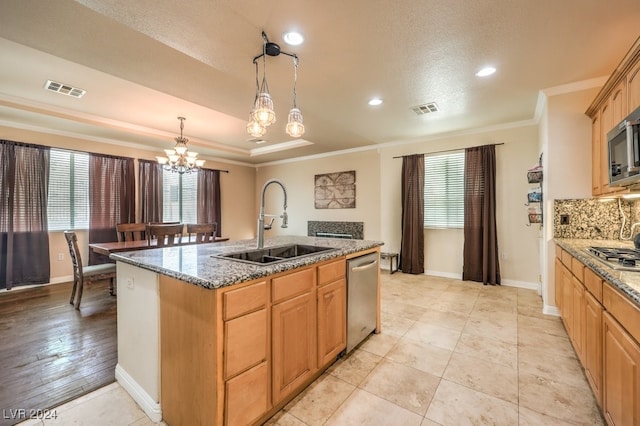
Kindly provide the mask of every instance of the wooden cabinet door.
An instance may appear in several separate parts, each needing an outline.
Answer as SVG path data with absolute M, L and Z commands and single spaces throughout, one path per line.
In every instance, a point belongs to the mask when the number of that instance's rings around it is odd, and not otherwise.
M 600 183 L 601 193 L 608 193 L 613 190 L 609 187 L 609 170 L 610 168 L 608 151 L 607 134 L 612 128 L 613 124 L 610 101 L 609 99 L 602 107 L 600 111 L 600 158 L 601 156 L 600 165 Z
M 225 425 L 247 425 L 252 423 L 265 413 L 269 409 L 268 402 L 268 370 L 267 363 L 263 362 L 249 370 L 229 380 L 225 384 Z M 188 401 L 184 403 L 188 405 Z
M 602 158 L 601 139 L 601 124 L 599 112 L 597 112 L 592 121 L 592 195 L 599 195 L 602 193 L 601 182 L 601 175 L 603 167 L 602 162 L 606 162 L 609 161 Z
M 612 316 L 605 312 L 603 323 L 604 333 L 603 392 L 603 410 L 607 423 L 611 425 L 635 425 L 640 424 L 640 347 L 617 322 Z
M 640 107 L 640 61 L 629 71 L 627 79 L 627 95 L 628 111 L 629 113 Z
M 277 404 L 317 371 L 316 370 L 316 291 L 311 291 L 272 306 L 272 398 L 273 406 Z
M 562 270 L 563 266 L 561 260 L 557 257 L 555 258 L 554 285 L 555 289 L 554 290 L 555 304 L 559 312 L 562 313 L 562 301 L 563 297 L 562 288 L 563 279 Z
M 568 335 L 571 337 L 573 325 L 573 290 L 572 277 L 571 271 L 567 267 L 563 265 L 562 268 L 562 306 L 563 308 L 561 317 L 564 323 Z
M 346 306 L 347 302 L 346 279 L 341 279 L 330 284 L 320 287 L 317 295 L 318 303 L 317 307 L 318 351 L 318 367 L 321 367 L 336 359 L 337 355 L 346 348 L 346 319 L 347 311 Z
M 267 316 L 267 309 L 260 310 L 225 322 L 224 327 L 224 378 L 227 379 L 245 370 L 266 360 L 268 347 L 267 334 L 268 329 Z
M 610 97 L 612 125 L 613 126 L 620 122 L 628 115 L 627 94 L 626 85 L 626 81 L 623 79 L 614 89 Z
M 587 291 L 585 291 L 584 339 L 584 366 L 586 375 L 599 406 L 602 407 L 602 328 L 602 324 L 603 308 L 596 298 Z
M 584 287 L 580 281 L 575 277 L 573 277 L 572 282 L 573 291 L 572 300 L 573 305 L 572 314 L 573 315 L 572 322 L 572 327 L 570 337 L 574 345 L 574 348 L 579 358 L 584 366 L 584 343 L 585 333 L 584 335 L 585 311 L 584 307 L 585 305 Z

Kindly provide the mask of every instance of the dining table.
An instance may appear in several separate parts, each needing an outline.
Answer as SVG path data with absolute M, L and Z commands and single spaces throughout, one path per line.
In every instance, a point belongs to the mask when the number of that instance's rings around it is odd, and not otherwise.
M 145 239 L 143 240 L 107 242 L 95 243 L 89 243 L 89 248 L 95 252 L 101 254 L 109 256 L 112 253 L 150 249 L 157 248 L 157 240 L 153 239 L 149 241 Z M 179 243 L 177 240 L 173 247 L 184 245 L 189 245 L 197 243 L 195 235 L 185 236 L 181 237 Z M 215 242 L 229 241 L 229 237 L 215 237 L 214 243 Z M 163 246 L 167 248 L 172 246 Z

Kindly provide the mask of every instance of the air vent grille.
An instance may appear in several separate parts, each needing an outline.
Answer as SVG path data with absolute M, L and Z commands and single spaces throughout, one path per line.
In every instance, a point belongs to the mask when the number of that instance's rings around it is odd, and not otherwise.
M 47 90 L 63 94 L 77 98 L 82 98 L 86 94 L 85 90 L 61 83 L 50 80 L 47 80 L 44 87 Z
M 411 109 L 418 115 L 422 115 L 439 111 L 439 108 L 435 102 L 431 102 L 429 103 L 428 103 L 412 107 Z

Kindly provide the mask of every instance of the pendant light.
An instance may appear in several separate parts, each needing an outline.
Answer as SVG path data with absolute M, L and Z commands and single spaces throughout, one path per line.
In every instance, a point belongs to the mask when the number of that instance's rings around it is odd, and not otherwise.
M 288 116 L 288 122 L 286 126 L 286 133 L 290 136 L 296 138 L 300 137 L 304 134 L 305 128 L 304 130 L 303 119 L 301 112 L 297 107 L 296 102 L 296 92 L 297 74 L 298 60 L 297 56 L 293 56 L 294 72 L 293 99 L 293 104 Z

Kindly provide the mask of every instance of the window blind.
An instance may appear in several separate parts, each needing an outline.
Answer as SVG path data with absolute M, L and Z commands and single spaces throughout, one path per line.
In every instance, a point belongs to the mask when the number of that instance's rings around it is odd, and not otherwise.
M 464 151 L 429 156 L 425 156 L 424 205 L 424 228 L 462 228 L 464 224 L 464 165 L 465 155 Z
M 48 230 L 55 230 L 88 229 L 89 223 L 89 179 L 88 175 L 89 165 L 89 154 L 55 149 L 50 149 L 50 156 L 49 181 L 47 206 Z
M 197 173 L 184 174 L 180 174 L 164 170 L 163 173 L 163 222 L 176 221 L 184 223 L 197 223 Z

